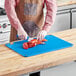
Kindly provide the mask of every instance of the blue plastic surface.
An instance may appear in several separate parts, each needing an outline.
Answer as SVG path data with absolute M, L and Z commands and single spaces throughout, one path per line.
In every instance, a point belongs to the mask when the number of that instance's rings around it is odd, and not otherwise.
M 28 41 L 26 40 L 14 42 L 14 44 L 12 45 L 9 43 L 5 44 L 5 45 L 14 51 L 21 55 L 25 57 L 28 57 L 36 55 L 45 53 L 55 51 L 66 48 L 71 47 L 74 45 L 72 44 L 57 37 L 52 35 L 48 35 L 44 38 L 48 40 L 46 43 L 45 41 L 45 45 L 43 44 L 38 45 L 32 48 L 26 49 L 28 50 L 23 49 L 23 43 Z

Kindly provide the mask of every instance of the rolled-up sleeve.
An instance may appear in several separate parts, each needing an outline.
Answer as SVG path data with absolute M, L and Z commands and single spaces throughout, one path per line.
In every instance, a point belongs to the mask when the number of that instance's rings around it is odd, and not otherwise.
M 18 26 L 21 26 L 21 24 L 18 18 L 15 10 L 16 4 L 16 0 L 5 0 L 5 9 L 9 20 L 12 26 L 17 30 Z
M 46 7 L 47 11 L 46 14 L 45 21 L 44 25 L 42 29 L 47 31 L 48 33 L 51 27 L 52 24 L 53 26 L 56 16 L 57 9 L 56 0 L 45 0 Z

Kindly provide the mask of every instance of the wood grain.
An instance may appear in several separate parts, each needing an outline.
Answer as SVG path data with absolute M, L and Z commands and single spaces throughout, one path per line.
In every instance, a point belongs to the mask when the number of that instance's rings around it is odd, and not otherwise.
M 64 6 L 69 5 L 76 4 L 76 0 L 57 0 L 57 6 Z
M 57 51 L 47 53 L 31 57 L 25 58 L 27 57 L 23 57 L 16 53 L 11 50 L 4 45 L 1 45 L 0 48 L 0 76 L 14 76 L 22 74 L 31 72 L 44 69 L 45 68 L 51 67 L 54 66 L 68 62 L 75 60 L 76 60 L 76 29 L 73 29 L 64 31 L 55 33 L 51 34 L 54 35 L 65 40 L 74 44 L 74 46 L 69 48 L 64 49 Z

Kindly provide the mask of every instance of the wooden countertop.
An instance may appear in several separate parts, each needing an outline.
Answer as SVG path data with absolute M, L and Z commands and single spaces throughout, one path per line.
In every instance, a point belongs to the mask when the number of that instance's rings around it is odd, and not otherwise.
M 64 6 L 69 5 L 76 4 L 76 0 L 57 0 L 57 5 L 60 6 Z
M 19 55 L 3 45 L 0 46 L 0 76 L 4 76 L 2 75 L 9 76 L 14 76 L 19 75 L 24 73 L 28 73 L 33 71 L 42 70 L 42 69 L 54 66 L 65 63 L 66 62 L 67 62 L 71 61 L 76 60 L 76 29 L 73 29 L 64 31 L 55 33 L 52 34 L 63 39 L 74 44 L 74 46 L 69 48 L 64 49 L 57 51 L 47 53 L 31 57 L 23 57 Z

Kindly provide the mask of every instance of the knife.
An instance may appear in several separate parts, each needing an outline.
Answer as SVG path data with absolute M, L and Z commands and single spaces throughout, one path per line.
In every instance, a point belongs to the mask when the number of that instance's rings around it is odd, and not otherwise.
M 31 41 L 32 40 L 37 38 L 31 37 L 27 37 L 27 41 Z M 16 36 L 18 41 L 19 40 L 20 40 L 17 34 Z
M 22 41 L 20 38 L 19 40 L 19 36 L 17 34 L 16 37 L 17 39 L 16 40 L 18 41 L 10 42 L 11 45 L 15 43 L 13 42 Z M 26 39 L 28 42 L 29 37 Z

